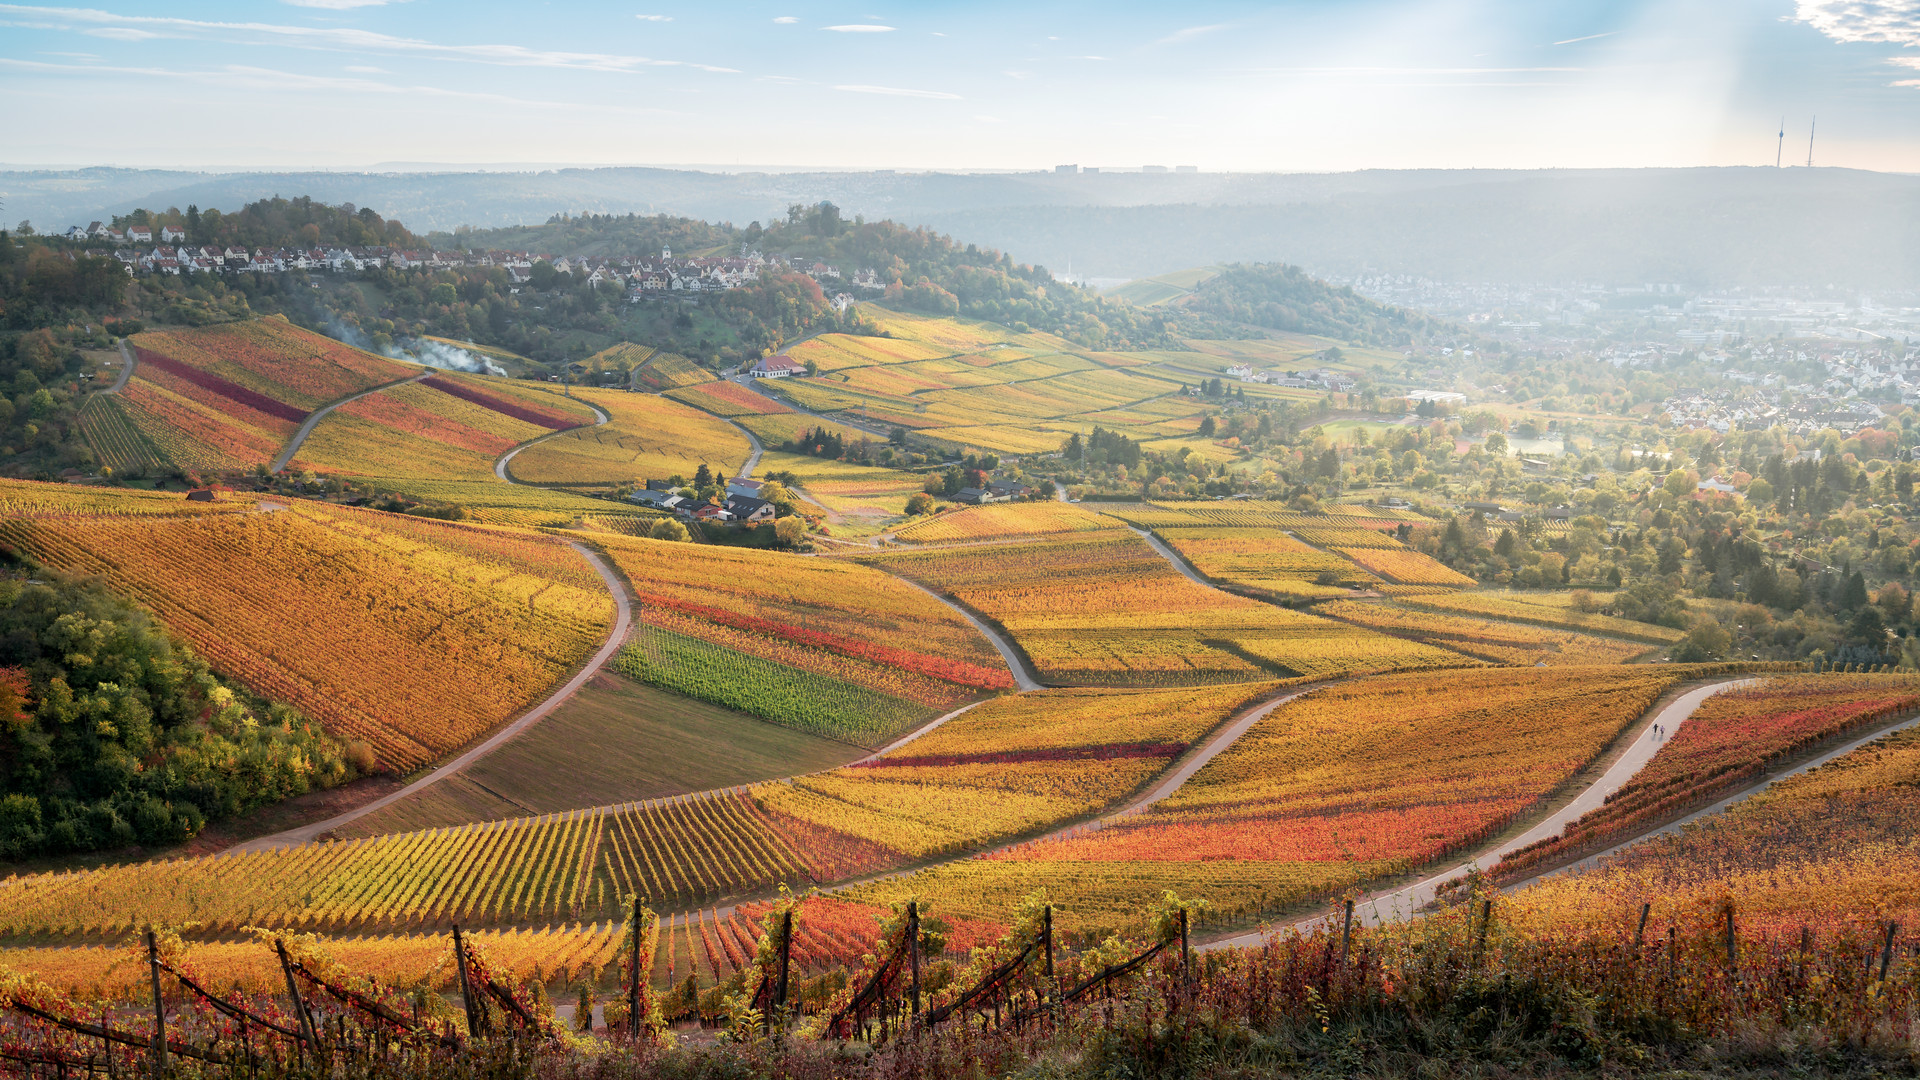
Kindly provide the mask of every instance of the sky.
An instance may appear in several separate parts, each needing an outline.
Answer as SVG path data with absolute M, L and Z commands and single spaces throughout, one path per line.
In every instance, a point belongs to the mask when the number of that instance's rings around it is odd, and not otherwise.
M 1787 163 L 1804 163 L 1812 124 L 1815 164 L 1920 173 L 1920 0 L 1361 0 L 1269 3 L 991 2 L 734 3 L 429 0 L 103 0 L 100 7 L 0 4 L 0 160 L 9 165 L 355 169 L 390 164 L 616 164 L 927 169 L 1036 169 L 1067 163 L 1114 168 L 1190 165 L 1209 171 L 1773 165 L 1783 122 Z

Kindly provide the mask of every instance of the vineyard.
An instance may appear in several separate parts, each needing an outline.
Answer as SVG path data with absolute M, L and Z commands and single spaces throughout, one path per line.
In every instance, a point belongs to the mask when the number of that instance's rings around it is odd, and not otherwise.
M 1559 835 L 1507 855 L 1493 871 L 1496 880 L 1513 880 L 1533 870 L 1598 849 L 1754 782 L 1771 765 L 1845 734 L 1872 727 L 1920 708 L 1920 680 L 1901 675 L 1827 675 L 1790 676 L 1768 680 L 1758 686 L 1724 691 L 1707 700 L 1667 740 L 1651 761 L 1600 808 L 1583 816 Z
M 1208 526 L 1159 527 L 1155 533 L 1199 572 L 1213 581 L 1283 600 L 1340 598 L 1352 595 L 1352 589 L 1372 586 L 1374 580 L 1347 560 L 1319 550 L 1274 530 Z
M 78 423 L 87 445 L 101 464 L 120 474 L 159 469 L 166 464 L 150 440 L 130 418 L 118 395 L 95 394 L 87 398 L 78 415 Z
M 1167 756 L 914 765 L 915 743 L 889 754 L 890 768 L 845 768 L 785 783 L 522 819 L 224 856 L 180 859 L 17 878 L 0 891 L 0 936 L 94 939 L 116 935 L 147 920 L 198 925 L 204 935 L 230 934 L 249 924 L 333 933 L 400 933 L 449 925 L 541 925 L 619 917 L 623 896 L 637 894 L 666 911 L 704 905 L 723 897 L 853 877 L 931 854 L 971 849 L 1060 824 L 1111 805 L 1167 767 Z M 1117 718 L 1099 735 L 1182 744 L 1211 730 L 1262 690 L 1245 686 L 1232 691 L 1151 692 L 1129 696 L 1063 694 L 1067 716 L 1099 716 L 1105 703 Z M 938 729 L 952 746 L 991 743 L 1012 750 L 1059 747 L 1055 712 L 1015 697 L 980 705 Z
M 1432 592 L 1400 597 L 1399 602 L 1410 607 L 1447 614 L 1497 619 L 1591 633 L 1654 645 L 1667 645 L 1679 641 L 1685 634 L 1680 630 L 1606 615 L 1521 601 L 1486 592 Z
M 1171 686 L 1470 663 L 1454 653 L 1210 589 L 1185 579 L 1136 535 L 1114 532 L 1061 541 L 937 550 L 879 557 L 885 568 L 943 592 L 1001 624 L 1028 655 L 1043 680 L 1058 685 Z
M 604 635 L 613 615 L 611 600 L 585 563 L 560 540 L 312 504 L 277 513 L 222 513 L 174 517 L 145 513 L 150 498 L 100 496 L 104 512 L 124 498 L 127 516 L 19 515 L 0 523 L 0 541 L 40 562 L 69 573 L 98 574 L 145 605 L 220 670 L 266 696 L 293 703 L 340 737 L 365 740 L 388 768 L 404 769 L 423 764 L 483 734 L 537 698 L 587 657 Z
M 495 459 L 514 446 L 552 430 L 428 385 L 408 382 L 337 407 L 313 427 L 292 465 L 330 474 L 389 478 L 459 480 L 489 476 Z
M 1470 588 L 1476 584 L 1474 580 L 1449 568 L 1428 556 L 1412 550 L 1369 547 L 1345 547 L 1334 549 L 1368 571 L 1398 584 Z
M 578 390 L 576 395 L 606 411 L 613 419 L 608 425 L 584 427 L 530 447 L 515 457 L 510 467 L 516 481 L 591 489 L 607 488 L 617 484 L 681 476 L 691 479 L 701 464 L 728 476 L 744 462 L 750 449 L 746 440 L 730 423 L 663 397 L 622 392 Z
M 1645 643 L 1628 642 L 1539 626 L 1414 610 L 1392 604 L 1341 600 L 1318 605 L 1315 610 L 1323 615 L 1447 649 L 1491 662 L 1523 666 L 1546 665 L 1589 665 L 1627 662 L 1647 651 Z
M 291 410 L 283 416 L 296 422 L 317 407 L 342 396 L 415 375 L 418 367 L 389 360 L 299 328 L 280 318 L 265 318 L 194 329 L 144 332 L 129 339 L 140 360 L 134 378 L 142 378 L 148 365 L 255 408 L 272 409 L 279 405 Z
M 1712 818 L 1631 847 L 1591 869 L 1550 878 L 1521 893 L 1514 918 L 1522 927 L 1621 925 L 1638 918 L 1642 903 L 1651 905 L 1652 934 L 1675 922 L 1683 926 L 1734 901 L 1743 928 L 1790 942 L 1805 926 L 1820 942 L 1864 932 L 1875 939 L 1890 919 L 1907 928 L 1920 919 L 1920 789 L 1920 731 L 1911 728 L 1871 743 L 1817 769 L 1792 777 Z M 1842 700 L 1874 692 L 1911 692 L 1897 685 L 1864 686 L 1857 681 L 1841 690 Z M 1764 700 L 1765 688 L 1729 711 L 1754 710 Z
M 666 392 L 667 397 L 720 416 L 738 417 L 791 413 L 789 409 L 747 387 L 728 381 L 720 380 L 679 387 Z
M 828 737 L 875 747 L 903 729 L 986 691 L 1009 689 L 1014 684 L 1004 662 L 966 621 L 931 597 L 876 569 L 843 561 L 803 560 L 768 552 L 696 546 L 640 539 L 605 537 L 598 542 L 629 580 L 644 628 L 618 661 L 621 669 L 641 680 Z
M 901 542 L 927 544 L 961 541 L 973 541 L 1094 531 L 1113 528 L 1114 522 L 1079 507 L 1051 501 L 1036 503 L 1015 503 L 984 505 L 961 509 L 912 523 L 895 531 L 893 536 Z
M 1488 840 L 1591 763 L 1683 673 L 1619 667 L 1541 671 L 1481 670 L 1386 676 L 1318 689 L 1275 710 L 1163 802 L 1134 817 L 1111 821 L 1099 831 L 1031 844 L 922 872 L 908 880 L 855 888 L 852 897 L 880 903 L 912 891 L 962 915 L 981 916 L 1044 884 L 1076 927 L 1113 926 L 1102 919 L 1140 908 L 1165 887 L 1206 898 L 1224 912 L 1303 903 L 1421 866 Z

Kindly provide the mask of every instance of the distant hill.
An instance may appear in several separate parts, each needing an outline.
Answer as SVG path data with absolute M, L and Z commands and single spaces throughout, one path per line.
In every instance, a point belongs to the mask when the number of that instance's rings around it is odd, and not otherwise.
M 1920 289 L 1920 177 L 1842 169 L 1380 170 L 1336 174 L 950 173 L 826 172 L 716 174 L 674 169 L 608 168 L 516 172 L 206 173 L 108 169 L 0 173 L 9 219 L 31 218 L 42 230 L 106 217 L 137 207 L 236 206 L 278 193 L 303 192 L 323 202 L 373 205 L 417 231 L 539 223 L 558 213 L 667 214 L 738 225 L 782 219 L 789 205 L 831 200 L 848 215 L 920 225 L 1011 254 L 1016 260 L 1099 277 L 1147 277 L 1189 267 L 1237 261 L 1285 261 L 1324 275 L 1367 269 L 1459 281 L 1674 282 L 1697 286 L 1793 284 L 1879 289 Z
M 1208 274 L 1185 296 L 1169 302 L 1179 332 L 1193 338 L 1233 337 L 1248 327 L 1342 339 L 1361 345 L 1392 347 L 1409 345 L 1416 335 L 1439 329 L 1443 324 L 1426 316 L 1365 298 L 1344 287 L 1333 286 L 1286 264 L 1233 264 Z M 1155 279 L 1168 288 L 1167 279 Z

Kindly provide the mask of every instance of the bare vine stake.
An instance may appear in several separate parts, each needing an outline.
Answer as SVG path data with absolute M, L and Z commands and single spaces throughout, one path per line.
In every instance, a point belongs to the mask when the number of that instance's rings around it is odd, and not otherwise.
M 1343 931 L 1341 950 L 1341 967 L 1346 967 L 1349 950 L 1352 928 L 1354 904 L 1352 899 L 1347 899 L 1345 903 Z
M 1735 919 L 1732 907 L 1730 904 L 1725 910 L 1725 945 L 1727 969 L 1729 978 L 1734 977 L 1737 967 L 1737 943 L 1735 933 Z
M 1881 959 L 1879 974 L 1879 980 L 1884 983 L 1887 978 L 1893 954 L 1893 946 L 1899 923 L 1890 920 L 1887 927 Z
M 1473 955 L 1473 963 L 1477 967 L 1484 953 L 1485 944 L 1489 929 L 1491 918 L 1491 908 L 1492 904 L 1490 899 L 1483 899 L 1481 917 Z
M 919 1018 L 921 1010 L 921 987 L 920 924 L 917 901 L 909 901 L 907 915 L 908 954 L 910 967 L 911 1014 L 915 1019 Z
M 161 984 L 156 935 L 150 928 L 146 933 L 154 1010 L 154 1027 L 152 1057 L 153 1080 L 163 1080 L 166 1066 L 166 1039 L 164 1006 L 161 995 Z
M 1189 919 L 1187 909 L 1183 907 L 1180 911 L 1179 925 L 1181 944 L 1181 960 L 1183 979 L 1190 988 L 1192 980 L 1191 959 L 1189 944 Z
M 307 1047 L 312 1046 L 318 1055 L 318 1047 L 314 1045 L 315 1034 L 312 1027 L 311 1018 L 304 1006 L 298 985 L 291 969 L 291 963 L 282 939 L 276 939 L 276 950 L 281 963 L 293 1010 L 299 1021 L 302 1036 L 296 1045 L 296 1051 L 300 1061 L 304 1063 L 304 1054 Z
M 1651 902 L 1643 902 L 1635 937 L 1635 947 L 1636 955 L 1640 952 L 1644 939 L 1644 933 L 1650 914 Z
M 1047 904 L 1043 910 L 1044 972 L 1047 988 L 1046 1006 L 1050 1015 L 1058 994 L 1058 986 L 1053 983 L 1055 978 L 1053 952 L 1054 947 L 1052 909 L 1051 904 Z
M 470 985 L 466 953 L 460 929 L 457 924 L 452 927 L 452 932 L 460 981 L 464 1010 L 468 1022 L 469 1036 L 476 1038 L 480 1035 L 480 1024 L 476 1016 L 476 1002 Z
M 785 1009 L 789 990 L 790 956 L 793 933 L 793 915 L 790 905 L 783 913 L 781 947 L 779 960 L 777 981 L 774 990 L 774 1000 L 769 1011 L 769 1018 L 775 1009 Z
M 631 925 L 633 937 L 631 968 L 628 992 L 629 1017 L 628 1028 L 630 1037 L 637 1042 L 640 1036 L 641 1017 L 640 964 L 642 927 L 641 922 L 641 902 L 637 893 L 634 899 Z M 463 958 L 463 980 L 464 976 L 464 962 Z

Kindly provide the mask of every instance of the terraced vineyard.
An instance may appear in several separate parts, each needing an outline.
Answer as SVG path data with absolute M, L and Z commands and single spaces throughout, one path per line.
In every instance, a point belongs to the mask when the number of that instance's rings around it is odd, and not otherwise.
M 1471 664 L 1457 654 L 1213 590 L 1186 580 L 1142 540 L 1130 533 L 1108 533 L 1026 544 L 962 548 L 870 557 L 878 565 L 941 591 L 1001 624 L 1026 653 L 1045 682 L 1061 685 L 1187 685 L 1287 676 Z
M 729 476 L 745 461 L 750 449 L 746 439 L 728 423 L 677 402 L 655 396 L 613 391 L 575 390 L 576 397 L 604 409 L 613 419 L 607 426 L 585 427 L 527 448 L 510 464 L 514 478 L 523 483 L 556 485 L 585 490 L 601 490 L 617 484 L 680 476 L 691 478 L 702 464 Z
M 366 740 L 388 766 L 404 768 L 425 763 L 496 726 L 559 681 L 597 647 L 612 619 L 612 601 L 586 563 L 557 539 L 311 504 L 276 513 L 237 513 L 217 503 L 215 512 L 177 515 L 156 507 L 192 505 L 118 493 L 98 497 L 99 516 L 80 517 L 45 507 L 0 521 L 0 540 L 50 567 L 75 574 L 98 574 L 147 606 L 218 669 L 261 693 L 294 704 L 341 737 Z

